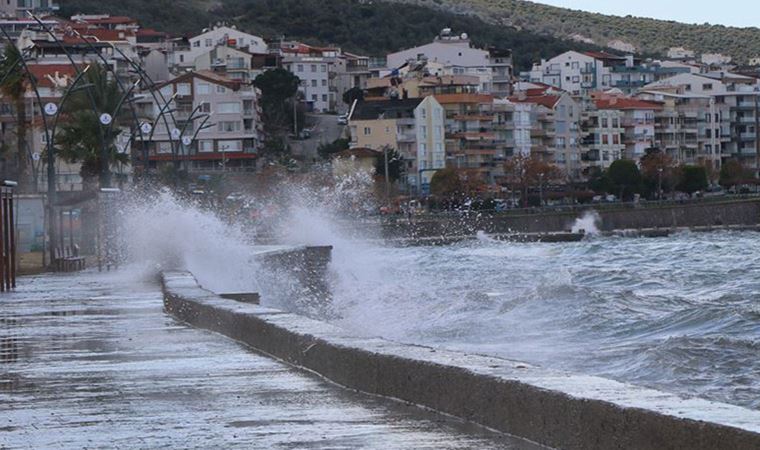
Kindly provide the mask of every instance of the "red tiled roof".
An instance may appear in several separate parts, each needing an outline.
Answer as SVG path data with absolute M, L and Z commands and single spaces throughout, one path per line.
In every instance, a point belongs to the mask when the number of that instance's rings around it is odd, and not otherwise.
M 637 109 L 662 109 L 662 104 L 655 102 L 631 98 L 616 98 L 606 98 L 593 100 L 598 109 L 612 109 L 616 110 Z
M 76 71 L 74 67 L 69 64 L 28 64 L 27 66 L 30 73 L 31 73 L 39 87 L 55 87 L 49 76 L 66 76 L 72 79 L 76 76 Z
M 157 36 L 161 37 L 168 36 L 168 34 L 167 33 L 148 28 L 141 28 L 143 29 L 139 29 L 136 33 L 137 36 Z
M 605 52 L 588 51 L 583 53 L 584 54 L 591 57 L 598 59 L 616 59 L 621 60 L 626 58 L 620 56 Z

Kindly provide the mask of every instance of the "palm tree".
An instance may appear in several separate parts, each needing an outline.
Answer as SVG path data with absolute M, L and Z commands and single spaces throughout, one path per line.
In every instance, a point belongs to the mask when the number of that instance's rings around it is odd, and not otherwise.
M 28 84 L 28 76 L 25 72 L 21 63 L 22 55 L 18 48 L 14 45 L 7 45 L 0 61 L 0 93 L 12 102 L 16 115 L 16 145 L 15 164 L 17 180 L 19 184 L 19 192 L 30 192 L 35 188 L 31 182 L 29 159 L 27 141 L 28 124 L 26 114 L 26 95 Z
M 80 174 L 83 180 L 84 191 L 92 191 L 97 189 L 99 179 L 101 187 L 107 185 L 110 179 L 110 168 L 112 164 L 126 164 L 130 161 L 128 154 L 117 151 L 115 142 L 121 131 L 120 126 L 128 112 L 123 101 L 123 95 L 117 82 L 108 76 L 108 71 L 104 66 L 96 65 L 88 70 L 83 80 L 87 87 L 73 94 L 67 104 L 62 107 L 66 110 L 64 121 L 56 138 L 56 144 L 58 155 L 69 163 L 81 163 Z M 110 126 L 101 124 L 100 116 L 105 113 L 113 115 L 113 122 Z M 105 153 L 106 159 L 102 158 Z

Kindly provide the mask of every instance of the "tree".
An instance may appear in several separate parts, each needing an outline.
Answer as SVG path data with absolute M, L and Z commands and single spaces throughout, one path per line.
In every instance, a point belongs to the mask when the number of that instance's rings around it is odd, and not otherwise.
M 612 188 L 619 192 L 620 199 L 632 198 L 634 191 L 637 191 L 641 183 L 641 175 L 638 166 L 631 160 L 620 159 L 613 162 L 607 172 L 608 177 Z
M 404 161 L 402 156 L 394 149 L 387 149 L 388 171 L 389 180 L 392 182 L 398 181 L 401 177 L 404 166 Z M 377 158 L 375 162 L 375 174 L 380 176 L 385 177 L 385 150 Z
M 556 166 L 548 162 L 541 159 L 535 155 L 517 155 L 508 159 L 504 164 L 505 175 L 507 182 L 513 190 L 519 189 L 522 193 L 523 206 L 528 206 L 528 193 L 529 189 L 534 188 L 543 189 L 543 186 L 549 183 L 559 181 L 562 177 L 562 171 Z
M 752 178 L 751 172 L 745 168 L 739 160 L 735 159 L 730 159 L 721 166 L 719 180 L 719 184 L 725 188 L 728 188 L 740 184 L 745 180 Z
M 353 87 L 344 93 L 342 97 L 343 102 L 350 106 L 356 101 L 362 101 L 364 98 L 364 91 L 359 87 Z
M 707 172 L 705 168 L 701 166 L 684 166 L 680 168 L 681 178 L 677 186 L 677 190 L 690 194 L 707 189 L 708 185 Z
M 92 65 L 84 77 L 84 81 L 89 87 L 72 94 L 68 103 L 63 106 L 65 117 L 56 138 L 56 146 L 58 155 L 69 163 L 81 163 L 80 173 L 86 191 L 98 189 L 96 179 L 100 177 L 100 185 L 104 186 L 110 182 L 110 166 L 115 163 L 124 164 L 130 163 L 128 153 L 117 151 L 115 142 L 121 132 L 120 125 L 125 122 L 128 115 L 127 103 L 121 102 L 123 94 L 120 90 L 117 82 L 109 77 L 107 69 L 99 65 Z M 102 113 L 111 114 L 113 122 L 110 126 L 104 125 L 99 121 Z M 107 159 L 103 159 L 104 152 Z
M 642 177 L 648 191 L 651 193 L 657 194 L 660 189 L 664 191 L 669 191 L 673 189 L 676 183 L 678 176 L 677 169 L 674 160 L 669 156 L 657 148 L 649 148 L 641 159 L 640 164 Z M 655 197 L 660 197 L 656 194 Z
M 293 104 L 301 80 L 286 69 L 278 68 L 259 74 L 254 81 L 254 86 L 261 90 L 261 102 L 263 117 L 263 121 L 268 133 L 283 134 L 290 130 L 292 123 L 292 112 Z
M 22 54 L 15 45 L 8 44 L 5 49 L 0 65 L 0 79 L 2 83 L 0 87 L 0 92 L 12 102 L 16 115 L 16 135 L 15 164 L 16 174 L 20 192 L 30 192 L 37 188 L 32 184 L 29 161 L 30 157 L 27 146 L 27 134 L 28 126 L 26 110 L 26 100 L 25 95 L 27 91 L 29 79 L 23 68 L 22 61 Z
M 455 169 L 451 168 L 447 168 L 436 171 L 431 180 L 431 187 L 430 185 L 431 194 L 444 199 L 449 200 L 457 198 L 463 195 L 464 191 L 464 184 L 459 172 Z

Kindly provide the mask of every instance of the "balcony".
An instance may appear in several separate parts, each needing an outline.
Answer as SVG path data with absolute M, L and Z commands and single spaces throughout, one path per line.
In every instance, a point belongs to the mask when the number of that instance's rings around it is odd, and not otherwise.
M 400 133 L 402 134 L 397 134 L 396 140 L 400 143 L 408 143 L 415 142 L 416 140 L 416 135 L 412 134 Z

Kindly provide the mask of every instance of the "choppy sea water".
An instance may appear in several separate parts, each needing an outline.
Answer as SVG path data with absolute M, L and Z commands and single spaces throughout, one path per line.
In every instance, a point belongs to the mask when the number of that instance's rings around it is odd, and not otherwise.
M 594 238 L 577 243 L 557 244 L 518 244 L 493 241 L 486 238 L 453 246 L 400 248 L 364 245 L 336 247 L 334 258 L 334 320 L 342 326 L 367 335 L 377 335 L 403 342 L 418 343 L 521 360 L 547 367 L 603 376 L 688 396 L 697 396 L 760 410 L 760 233 L 719 232 L 706 234 L 685 233 L 663 239 Z

